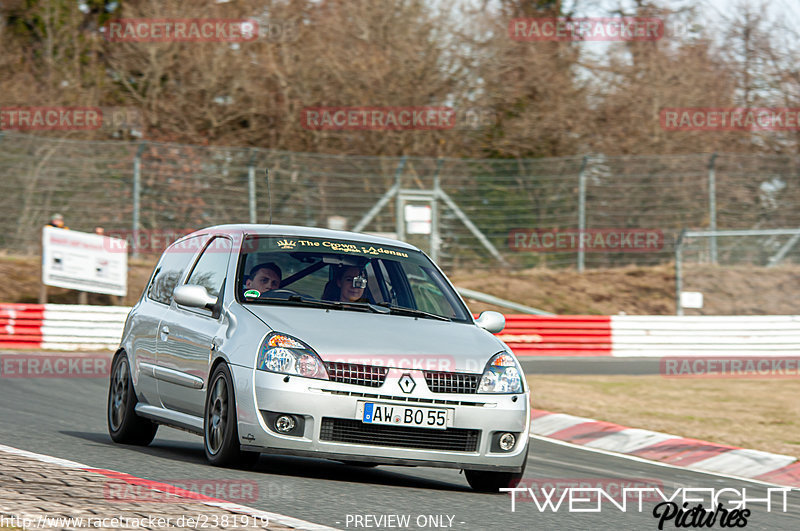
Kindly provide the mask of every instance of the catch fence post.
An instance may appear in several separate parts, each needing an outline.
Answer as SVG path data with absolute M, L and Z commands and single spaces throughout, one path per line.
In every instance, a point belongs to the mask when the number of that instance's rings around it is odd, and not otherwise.
M 140 228 L 140 209 L 141 187 L 141 160 L 142 154 L 146 146 L 144 142 L 140 143 L 135 156 L 133 168 L 133 204 L 132 223 L 133 237 L 132 241 L 134 242 L 132 253 L 132 258 L 138 258 L 138 232 Z
M 717 231 L 716 184 L 716 179 L 715 162 L 717 157 L 717 153 L 713 153 L 709 161 L 708 168 L 709 210 L 709 231 Z M 716 235 L 712 235 L 710 239 L 710 259 L 712 264 L 717 264 L 717 239 Z
M 584 272 L 585 266 L 585 257 L 584 240 L 583 235 L 586 229 L 586 176 L 585 174 L 588 163 L 589 155 L 583 157 L 578 177 L 579 181 L 578 213 L 579 217 L 578 221 L 579 235 L 577 262 L 577 269 L 579 273 Z
M 249 222 L 253 224 L 257 223 L 256 208 L 256 193 L 255 170 L 255 164 L 256 152 L 253 148 L 251 151 L 251 156 L 248 165 L 248 186 L 249 208 Z

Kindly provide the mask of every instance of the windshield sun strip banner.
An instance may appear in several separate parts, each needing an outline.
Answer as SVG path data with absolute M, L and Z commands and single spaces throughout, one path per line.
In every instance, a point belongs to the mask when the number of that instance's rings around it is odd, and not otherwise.
M 362 242 L 350 242 L 338 240 L 315 238 L 308 238 L 251 236 L 247 239 L 255 240 L 257 244 L 244 247 L 249 252 L 292 251 L 314 251 L 344 253 L 368 257 L 383 256 L 390 256 L 404 258 L 409 258 L 410 250 L 389 246 L 385 246 Z M 262 242 L 267 241 L 266 247 Z

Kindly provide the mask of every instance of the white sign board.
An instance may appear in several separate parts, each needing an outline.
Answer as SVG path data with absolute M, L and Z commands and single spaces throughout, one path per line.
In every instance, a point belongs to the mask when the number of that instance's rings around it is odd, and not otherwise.
M 104 236 L 48 226 L 43 228 L 42 281 L 45 285 L 90 292 L 124 296 L 127 292 L 127 241 Z
M 335 216 L 329 216 L 327 225 L 329 229 L 338 230 L 346 230 L 347 224 L 347 218 L 343 216 L 333 215 Z
M 688 309 L 703 309 L 703 292 L 681 292 L 681 307 Z
M 430 234 L 432 225 L 432 208 L 428 205 L 418 206 L 406 204 L 404 209 L 404 213 L 406 224 L 406 234 Z

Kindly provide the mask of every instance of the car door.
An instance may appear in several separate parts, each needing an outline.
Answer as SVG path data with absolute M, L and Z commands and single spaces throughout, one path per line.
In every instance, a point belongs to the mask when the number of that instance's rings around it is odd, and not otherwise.
M 185 307 L 172 301 L 168 318 L 161 322 L 161 340 L 158 344 L 157 362 L 158 366 L 158 392 L 162 405 L 169 409 L 200 417 L 203 413 L 207 379 L 212 355 L 219 338 L 224 337 L 222 316 L 209 309 Z M 227 273 L 233 240 L 225 236 L 217 236 L 210 239 L 188 274 L 184 283 L 203 286 L 214 297 L 220 297 Z
M 156 267 L 142 299 L 131 316 L 132 355 L 133 371 L 137 393 L 141 401 L 156 406 L 160 405 L 155 374 L 157 359 L 157 348 L 159 337 L 159 328 L 163 319 L 167 316 L 172 299 L 173 291 L 183 277 L 192 257 L 180 248 L 172 247 L 165 251 Z

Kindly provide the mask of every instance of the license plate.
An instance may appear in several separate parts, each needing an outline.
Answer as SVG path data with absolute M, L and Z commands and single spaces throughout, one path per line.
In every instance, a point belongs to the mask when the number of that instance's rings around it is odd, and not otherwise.
M 437 429 L 445 429 L 452 424 L 451 410 L 434 408 L 364 402 L 360 404 L 359 411 L 363 423 L 387 425 L 406 426 Z

